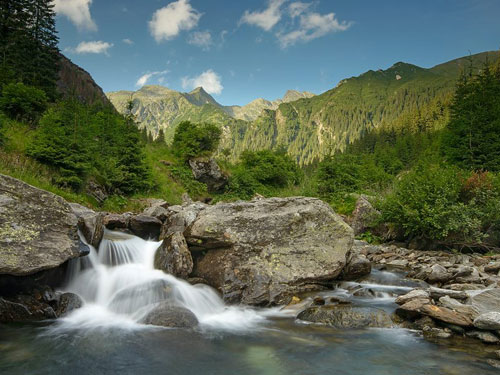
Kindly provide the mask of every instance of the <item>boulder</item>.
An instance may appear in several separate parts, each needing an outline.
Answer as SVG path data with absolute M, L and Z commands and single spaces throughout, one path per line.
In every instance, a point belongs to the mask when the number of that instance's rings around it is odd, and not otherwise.
M 430 273 L 427 277 L 427 281 L 430 283 L 444 283 L 451 279 L 452 275 L 448 272 L 446 268 L 439 264 L 435 264 L 430 268 Z
M 373 207 L 366 197 L 361 195 L 356 202 L 355 208 L 352 214 L 352 217 L 350 221 L 350 224 L 353 229 L 355 236 L 361 235 L 369 230 L 375 228 L 373 227 L 377 225 L 377 221 L 381 218 L 381 213 Z
M 442 297 L 448 296 L 455 299 L 465 300 L 468 296 L 466 295 L 468 294 L 463 291 L 453 290 L 449 289 L 445 289 L 433 287 L 430 287 L 429 290 L 430 296 L 434 299 L 438 300 Z
M 494 311 L 490 312 L 484 313 L 478 316 L 474 321 L 474 327 L 481 329 L 488 330 L 500 330 L 500 312 Z
M 103 223 L 106 228 L 110 230 L 121 229 L 128 229 L 129 224 L 130 216 L 129 214 L 107 214 L 104 218 Z
M 142 215 L 131 216 L 129 222 L 129 229 L 133 234 L 146 240 L 158 240 L 161 231 L 162 225 L 162 221 L 154 217 L 141 214 Z
M 168 208 L 168 213 L 166 221 L 162 227 L 160 237 L 159 239 L 162 240 L 167 237 L 176 232 L 184 233 L 189 226 L 194 222 L 198 215 L 202 211 L 209 206 L 203 203 L 197 202 L 195 203 L 191 203 L 185 206 L 172 206 Z
M 466 327 L 472 327 L 472 320 L 467 316 L 456 312 L 447 308 L 428 304 L 423 306 L 418 310 L 423 314 L 429 316 L 434 319 L 447 323 L 459 326 Z
M 439 298 L 439 304 L 444 307 L 452 310 L 473 320 L 479 315 L 479 313 L 476 308 L 470 305 L 463 304 L 457 300 L 448 296 L 444 296 Z
M 487 344 L 499 344 L 500 342 L 500 341 L 499 337 L 494 334 L 490 332 L 484 331 L 471 330 L 471 331 L 466 332 L 466 336 L 478 339 Z
M 194 314 L 188 309 L 170 304 L 170 302 L 164 302 L 159 304 L 148 313 L 143 320 L 144 324 L 175 328 L 192 328 L 198 326 L 198 320 Z
M 154 264 L 155 268 L 178 277 L 185 279 L 190 275 L 193 269 L 193 260 L 185 239 L 182 233 L 176 232 L 164 239 L 162 244 L 155 253 Z
M 403 305 L 412 300 L 422 300 L 428 303 L 430 302 L 429 297 L 429 295 L 427 291 L 419 289 L 415 289 L 411 291 L 404 295 L 399 296 L 396 298 L 395 303 L 399 305 Z
M 76 203 L 69 203 L 74 213 L 78 219 L 78 227 L 81 233 L 85 239 L 87 243 L 97 249 L 103 237 L 104 233 L 104 213 L 98 213 L 88 208 L 83 206 Z
M 195 263 L 193 276 L 204 278 L 222 293 L 224 299 L 231 302 L 240 302 L 256 305 L 265 305 L 285 303 L 291 296 L 303 291 L 321 290 L 321 285 L 330 282 L 338 277 L 346 263 L 346 255 L 351 248 L 353 241 L 352 229 L 326 203 L 314 198 L 293 197 L 262 199 L 248 202 L 220 203 L 203 209 L 185 232 L 186 239 L 194 256 Z
M 298 314 L 297 319 L 310 322 L 324 324 L 338 329 L 353 328 L 375 327 L 382 328 L 387 328 L 393 326 L 392 321 L 388 314 L 381 309 L 377 309 L 361 307 L 356 307 L 345 305 L 328 305 L 324 306 L 315 306 L 307 308 Z
M 73 293 L 64 293 L 59 296 L 59 300 L 58 300 L 56 313 L 57 317 L 63 317 L 65 316 L 74 310 L 79 308 L 83 306 L 83 302 L 81 298 L 77 295 Z
M 498 274 L 498 273 L 500 270 L 500 262 L 492 262 L 484 266 L 484 271 L 490 273 Z
M 364 255 L 353 253 L 351 253 L 348 258 L 347 263 L 342 272 L 341 277 L 342 280 L 352 280 L 357 279 L 370 274 L 372 269 L 371 263 Z
M 468 298 L 466 303 L 475 307 L 481 314 L 493 311 L 500 311 L 500 291 L 499 287 L 494 289 L 485 289 L 477 291 L 470 291 L 467 293 L 471 296 Z
M 197 158 L 189 160 L 189 164 L 192 170 L 193 176 L 196 180 L 207 185 L 208 192 L 213 193 L 219 192 L 223 191 L 226 186 L 228 182 L 228 178 L 223 174 L 216 161 L 212 158 L 208 159 L 204 158 Z
M 38 321 L 48 319 L 54 319 L 57 317 L 53 308 L 45 302 L 37 299 L 33 296 L 29 295 L 19 295 L 12 299 L 8 300 L 0 297 L 0 322 L 4 323 Z
M 78 235 L 77 218 L 70 206 L 64 199 L 51 193 L 36 188 L 16 179 L 0 174 L 0 275 L 4 274 L 18 276 L 29 275 L 42 271 L 58 267 L 70 259 L 78 257 L 87 251 L 88 247 L 80 247 L 80 240 Z
M 147 216 L 151 216 L 158 219 L 162 222 L 164 222 L 167 218 L 169 214 L 169 213 L 168 209 L 169 205 L 166 201 L 159 199 L 151 199 L 150 202 L 150 206 L 143 211 L 143 214 Z

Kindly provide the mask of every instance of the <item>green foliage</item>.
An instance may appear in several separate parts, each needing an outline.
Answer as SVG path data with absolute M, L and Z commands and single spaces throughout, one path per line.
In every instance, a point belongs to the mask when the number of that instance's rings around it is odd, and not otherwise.
M 487 64 L 480 74 L 474 75 L 463 75 L 458 85 L 452 105 L 452 116 L 444 139 L 445 153 L 451 161 L 464 168 L 471 170 L 479 170 L 500 171 L 500 69 L 491 69 Z
M 220 140 L 221 134 L 221 130 L 216 125 L 210 124 L 196 124 L 188 121 L 184 121 L 179 124 L 176 129 L 172 145 L 172 149 L 175 155 L 179 158 L 186 161 L 192 158 L 202 156 L 209 156 L 216 150 Z
M 55 182 L 59 185 L 69 187 L 75 190 L 80 190 L 89 178 L 94 179 L 110 193 L 119 193 L 130 194 L 148 189 L 150 185 L 150 172 L 144 161 L 144 156 L 138 130 L 135 125 L 109 109 L 89 108 L 75 101 L 70 100 L 59 103 L 50 109 L 41 119 L 33 140 L 27 150 L 28 155 L 43 163 L 56 168 L 59 174 Z
M 44 90 L 49 98 L 54 99 L 56 95 L 56 85 L 58 70 L 59 52 L 57 47 L 58 39 L 55 24 L 54 2 L 50 0 L 3 0 L 0 9 L 0 23 L 1 27 L 0 40 L 0 85 L 14 81 L 23 83 Z
M 498 199 L 500 191 L 492 182 L 492 177 L 488 176 L 477 177 L 473 175 L 469 176 L 454 167 L 443 165 L 421 163 L 413 170 L 405 174 L 396 182 L 393 192 L 387 196 L 381 207 L 384 220 L 402 228 L 408 237 L 415 237 L 441 241 L 445 243 L 478 243 L 485 238 L 485 230 L 498 222 L 499 214 L 499 204 Z
M 183 163 L 178 164 L 170 166 L 170 172 L 173 178 L 181 183 L 185 188 L 191 197 L 198 198 L 205 197 L 208 195 L 207 191 L 207 187 L 205 184 L 201 183 L 194 179 L 193 174 L 190 168 Z
M 21 83 L 11 83 L 4 86 L 0 98 L 0 110 L 13 119 L 20 121 L 25 121 L 31 123 L 35 123 L 47 108 L 47 97 L 44 91 L 41 90 L 34 87 L 27 86 Z
M 263 150 L 255 152 L 247 151 L 242 154 L 240 163 L 236 165 L 230 179 L 229 189 L 229 193 L 244 199 L 250 199 L 256 192 L 267 196 L 274 190 L 299 184 L 302 177 L 302 172 L 294 161 L 288 156 L 284 150 L 273 151 L 269 150 Z

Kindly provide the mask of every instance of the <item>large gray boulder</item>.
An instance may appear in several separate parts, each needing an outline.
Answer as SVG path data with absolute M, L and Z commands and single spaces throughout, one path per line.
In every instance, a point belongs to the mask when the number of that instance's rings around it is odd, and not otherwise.
M 17 276 L 30 275 L 41 271 L 58 267 L 70 259 L 77 257 L 89 249 L 80 247 L 77 224 L 78 220 L 68 203 L 62 198 L 46 191 L 41 190 L 16 179 L 0 174 L 0 275 L 4 274 Z
M 264 305 L 284 303 L 294 294 L 309 290 L 320 290 L 321 286 L 338 277 L 346 263 L 346 255 L 353 243 L 353 230 L 325 203 L 315 198 L 293 197 L 262 199 L 248 202 L 220 203 L 200 211 L 193 223 L 186 229 L 185 236 L 195 261 L 193 276 L 205 279 L 211 285 L 221 291 L 225 300 L 256 305 Z
M 175 232 L 165 239 L 155 253 L 154 264 L 155 268 L 178 277 L 185 279 L 190 275 L 193 269 L 193 260 L 185 239 L 182 233 L 178 232 Z
M 495 311 L 500 311 L 500 288 L 495 288 L 493 289 L 485 289 L 478 291 L 468 291 L 469 297 L 467 300 L 467 304 L 474 306 L 481 314 L 490 312 Z
M 195 158 L 188 161 L 192 170 L 193 176 L 196 180 L 203 183 L 207 185 L 207 190 L 210 192 L 219 192 L 223 191 L 228 182 L 228 178 L 222 172 L 216 161 L 212 158 Z

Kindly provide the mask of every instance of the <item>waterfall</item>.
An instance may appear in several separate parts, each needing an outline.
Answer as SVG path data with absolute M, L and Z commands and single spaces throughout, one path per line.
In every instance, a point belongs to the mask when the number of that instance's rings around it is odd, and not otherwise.
M 70 266 L 68 283 L 64 290 L 79 295 L 84 301 L 83 307 L 74 311 L 60 320 L 58 328 L 92 328 L 118 326 L 127 328 L 142 327 L 141 320 L 160 302 L 169 301 L 173 304 L 187 308 L 198 318 L 201 328 L 238 330 L 254 328 L 259 324 L 265 322 L 267 316 L 277 314 L 276 310 L 259 310 L 244 306 L 227 306 L 213 288 L 203 284 L 192 285 L 162 271 L 154 269 L 154 255 L 161 242 L 146 241 L 134 236 L 117 232 L 106 231 L 97 252 L 91 245 L 90 254 L 86 257 L 74 260 Z

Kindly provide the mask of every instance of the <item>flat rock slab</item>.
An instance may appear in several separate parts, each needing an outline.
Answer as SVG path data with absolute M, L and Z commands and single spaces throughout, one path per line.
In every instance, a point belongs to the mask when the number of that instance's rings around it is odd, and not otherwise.
M 67 202 L 62 198 L 51 193 L 34 187 L 16 179 L 0 174 L 0 274 L 22 276 L 57 267 L 67 261 L 80 255 L 77 223 L 78 219 Z

